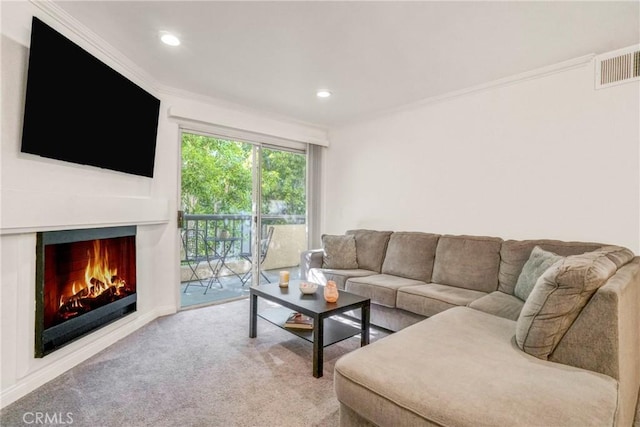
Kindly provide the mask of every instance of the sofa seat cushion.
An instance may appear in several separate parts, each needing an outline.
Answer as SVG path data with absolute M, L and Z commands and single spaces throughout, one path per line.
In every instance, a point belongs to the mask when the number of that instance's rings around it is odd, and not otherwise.
M 488 295 L 484 292 L 476 291 L 457 287 L 433 283 L 404 287 L 399 290 L 396 303 L 398 308 L 417 314 L 428 317 L 448 309 L 459 306 L 465 306 L 473 301 Z
M 345 286 L 345 290 L 361 296 L 367 297 L 371 299 L 371 303 L 393 308 L 396 307 L 396 302 L 397 290 L 403 287 L 415 285 L 424 285 L 425 283 L 417 280 L 384 274 L 379 274 L 375 275 L 362 277 L 355 277 L 348 279 Z
M 358 269 L 336 269 L 310 268 L 307 275 L 307 280 L 325 286 L 328 280 L 332 280 L 335 281 L 338 288 L 344 291 L 346 281 L 352 277 L 361 277 L 379 274 L 377 272 L 368 270 Z
M 334 386 L 338 400 L 375 425 L 423 425 L 429 423 L 445 426 L 614 426 L 617 402 L 617 381 L 608 376 L 573 367 L 540 360 L 523 352 L 514 344 L 515 322 L 466 307 L 457 307 L 436 315 L 343 356 L 336 363 L 334 373 Z
M 489 294 L 471 302 L 468 307 L 487 313 L 515 321 L 517 321 L 524 305 L 524 301 L 512 295 L 507 294 L 500 291 L 495 291 Z
M 432 277 L 432 282 L 481 291 L 489 293 L 498 289 L 498 277 L 500 262 L 500 250 L 503 239 L 495 237 L 442 235 L 439 240 L 436 251 Z

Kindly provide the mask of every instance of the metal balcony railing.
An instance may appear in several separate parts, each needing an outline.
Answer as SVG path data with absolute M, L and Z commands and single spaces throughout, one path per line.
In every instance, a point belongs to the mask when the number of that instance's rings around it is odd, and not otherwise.
M 226 231 L 229 237 L 240 238 L 233 243 L 233 247 L 229 250 L 229 256 L 232 257 L 238 254 L 251 252 L 251 220 L 252 216 L 248 214 L 185 214 L 183 221 L 183 229 L 191 229 L 200 230 L 205 237 L 219 237 Z M 305 224 L 306 219 L 306 215 L 263 215 L 261 224 L 262 228 L 261 235 L 266 236 L 267 228 L 272 225 L 287 224 Z M 196 241 L 194 242 L 185 242 L 185 244 L 195 248 L 197 253 L 204 253 L 204 249 L 205 242 Z M 196 247 L 202 246 L 200 252 Z

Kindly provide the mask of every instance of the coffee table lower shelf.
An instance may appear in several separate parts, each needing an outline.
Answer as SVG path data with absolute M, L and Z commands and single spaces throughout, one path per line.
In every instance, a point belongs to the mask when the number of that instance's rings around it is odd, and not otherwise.
M 323 348 L 360 334 L 361 330 L 359 326 L 357 327 L 333 318 L 324 318 L 323 344 Z M 285 322 L 289 315 L 293 310 L 283 307 L 275 307 L 266 309 L 258 313 L 258 316 L 283 329 L 313 344 L 314 340 L 313 330 L 288 328 L 284 326 Z

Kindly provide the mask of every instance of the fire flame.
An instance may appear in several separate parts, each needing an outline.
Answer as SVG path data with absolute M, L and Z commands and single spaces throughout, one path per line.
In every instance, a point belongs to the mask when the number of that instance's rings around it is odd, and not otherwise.
M 110 267 L 109 252 L 105 246 L 104 250 L 99 239 L 93 242 L 93 254 L 89 253 L 89 260 L 85 269 L 84 278 L 84 284 L 74 281 L 71 286 L 71 296 L 66 298 L 61 295 L 59 307 L 74 308 L 79 308 L 83 306 L 82 299 L 95 298 L 103 293 L 112 289 L 113 295 L 121 295 L 121 291 L 125 288 L 126 282 L 117 276 L 117 268 Z

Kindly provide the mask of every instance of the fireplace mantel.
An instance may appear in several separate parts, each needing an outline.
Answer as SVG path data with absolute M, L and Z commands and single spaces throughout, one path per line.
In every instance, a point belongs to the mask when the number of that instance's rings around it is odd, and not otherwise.
M 107 227 L 117 225 L 143 225 L 160 224 L 169 222 L 169 204 L 167 199 L 157 198 L 102 195 L 67 195 L 59 193 L 51 193 L 27 191 L 7 190 L 3 189 L 0 197 L 2 204 L 0 235 L 27 233 L 41 231 L 52 231 L 68 229 L 77 229 L 97 227 Z

